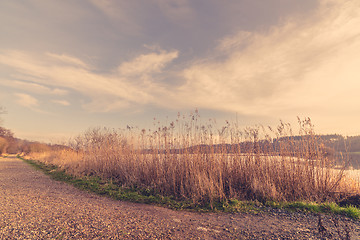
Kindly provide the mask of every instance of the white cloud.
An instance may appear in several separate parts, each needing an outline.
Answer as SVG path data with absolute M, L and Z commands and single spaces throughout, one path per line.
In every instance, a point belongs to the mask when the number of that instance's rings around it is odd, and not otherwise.
M 49 58 L 49 54 L 35 56 L 25 52 L 17 51 L 4 51 L 0 55 L 0 64 L 7 65 L 16 73 L 31 78 L 34 83 L 30 85 L 35 88 L 44 90 L 45 85 L 52 88 L 54 92 L 61 93 L 61 89 L 70 89 L 77 92 L 90 99 L 90 102 L 84 102 L 84 107 L 89 110 L 94 111 L 108 111 L 131 106 L 134 104 L 149 104 L 159 102 L 158 96 L 164 93 L 166 89 L 152 78 L 152 74 L 160 74 L 169 63 L 178 56 L 178 51 L 169 51 L 159 50 L 159 51 L 141 55 L 128 62 L 125 62 L 120 65 L 119 70 L 109 74 L 98 74 L 91 71 L 87 64 L 79 64 L 80 61 L 66 61 L 66 64 L 59 64 L 57 57 L 55 60 L 52 54 Z M 66 56 L 66 60 L 75 58 Z M 18 82 L 18 85 L 26 84 Z
M 64 100 L 52 100 L 52 102 L 63 106 L 69 106 L 70 104 L 68 101 Z
M 235 111 L 247 114 L 271 114 L 275 115 L 307 109 L 311 112 L 321 111 L 324 104 L 330 99 L 340 105 L 347 103 L 348 94 L 352 94 L 352 99 L 360 103 L 360 96 L 351 90 L 341 95 L 343 99 L 332 99 L 333 95 L 341 89 L 345 91 L 352 89 L 360 89 L 359 74 L 356 66 L 360 66 L 360 27 L 360 2 L 356 0 L 348 1 L 338 1 L 322 0 L 319 8 L 307 15 L 285 20 L 280 24 L 264 32 L 242 32 L 223 38 L 218 47 L 209 58 L 195 60 L 193 64 L 182 72 L 186 82 L 180 89 L 182 99 L 192 99 L 187 104 L 206 108 Z
M 69 93 L 66 90 L 57 88 L 50 88 L 46 86 L 37 83 L 25 81 L 16 80 L 12 80 L 0 79 L 0 85 L 7 86 L 12 88 L 16 88 L 16 89 L 25 91 L 38 94 L 55 95 L 66 95 Z M 28 78 L 34 81 L 34 78 L 30 78 L 27 76 L 19 74 L 15 74 L 11 76 L 19 79 L 26 79 Z
M 21 93 L 15 93 L 16 101 L 18 104 L 27 108 L 33 109 L 39 106 L 38 101 L 36 98 L 35 98 L 27 94 Z
M 174 108 L 203 108 L 236 112 L 243 114 L 254 114 L 281 117 L 285 114 L 293 117 L 301 113 L 330 116 L 340 113 L 349 116 L 359 109 L 360 96 L 357 92 L 360 87 L 358 66 L 360 66 L 360 2 L 356 0 L 343 1 L 321 0 L 318 8 L 303 15 L 285 19 L 277 25 L 267 30 L 254 32 L 239 31 L 230 36 L 224 36 L 219 41 L 217 48 L 208 51 L 209 55 L 203 58 L 195 59 L 177 66 L 169 71 L 169 67 L 179 55 L 177 50 L 165 51 L 158 47 L 148 47 L 148 53 L 139 54 L 132 59 L 122 63 L 107 74 L 96 72 L 94 67 L 82 60 L 69 55 L 49 53 L 40 56 L 21 51 L 0 51 L 0 64 L 11 68 L 15 79 L 27 80 L 26 85 L 39 92 L 49 89 L 60 94 L 63 90 L 79 92 L 83 97 L 83 107 L 90 111 L 109 111 L 149 104 L 157 107 Z M 122 0 L 118 5 L 115 1 L 96 1 L 92 2 L 108 16 L 124 23 L 132 17 L 122 14 L 121 6 L 128 7 Z M 191 14 L 186 1 L 179 1 L 173 6 L 166 0 L 155 0 L 163 7 L 163 11 L 171 13 L 172 9 L 183 8 L 183 15 Z M 176 85 L 165 79 L 176 79 Z M 22 84 L 19 80 L 16 84 L 20 90 Z M 179 62 L 190 55 L 184 56 Z
M 81 60 L 77 58 L 64 54 L 61 55 L 47 52 L 46 55 L 54 59 L 59 61 L 61 63 L 70 65 L 74 66 L 78 66 L 84 68 L 90 68 L 88 65 Z
M 161 72 L 167 64 L 174 60 L 174 59 L 178 57 L 178 52 L 176 51 L 168 52 L 162 51 L 158 53 L 143 54 L 131 61 L 122 63 L 118 69 L 121 76 L 130 77 L 142 75 L 147 74 L 145 75 Z

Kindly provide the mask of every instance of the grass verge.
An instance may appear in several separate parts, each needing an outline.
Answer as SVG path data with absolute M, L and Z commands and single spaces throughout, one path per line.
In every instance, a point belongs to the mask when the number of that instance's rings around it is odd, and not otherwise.
M 360 209 L 357 208 L 352 206 L 341 207 L 337 204 L 333 202 L 329 202 L 321 203 L 320 204 L 312 202 L 307 202 L 297 201 L 295 202 L 266 202 L 266 204 L 264 205 L 274 208 L 283 209 L 291 211 L 297 211 L 313 213 L 327 213 L 341 215 L 346 216 L 353 219 L 360 219 Z
M 100 178 L 96 176 L 76 177 L 69 174 L 59 168 L 55 165 L 48 165 L 38 161 L 34 160 L 25 159 L 18 156 L 18 158 L 29 164 L 35 168 L 41 170 L 47 175 L 49 175 L 52 179 L 68 183 L 80 189 L 95 193 L 99 195 L 103 195 L 117 200 L 122 200 L 140 203 L 150 203 L 154 204 L 168 207 L 174 209 L 185 209 L 206 210 L 206 208 L 203 209 L 194 207 L 190 202 L 174 200 L 172 197 L 163 196 L 159 194 L 153 193 L 144 189 L 138 189 L 134 188 L 130 189 L 121 187 L 109 180 L 105 180 Z
M 303 202 L 299 201 L 293 202 L 279 202 L 269 201 L 264 204 L 257 201 L 242 201 L 235 199 L 219 202 L 220 201 L 214 202 L 212 206 L 209 204 L 195 204 L 190 201 L 184 201 L 178 200 L 173 197 L 165 196 L 155 193 L 146 189 L 128 188 L 124 188 L 119 186 L 110 180 L 105 180 L 95 176 L 88 176 L 80 178 L 72 176 L 59 168 L 55 165 L 50 165 L 34 160 L 25 159 L 19 156 L 17 157 L 35 168 L 40 170 L 51 177 L 52 179 L 68 183 L 82 190 L 84 190 L 109 197 L 113 199 L 141 203 L 148 203 L 166 207 L 178 210 L 184 209 L 202 212 L 216 211 L 229 212 L 245 212 L 256 213 L 265 211 L 267 207 L 286 210 L 291 212 L 322 213 L 341 215 L 357 220 L 360 220 L 360 209 L 352 206 L 342 207 L 333 202 L 325 203 Z

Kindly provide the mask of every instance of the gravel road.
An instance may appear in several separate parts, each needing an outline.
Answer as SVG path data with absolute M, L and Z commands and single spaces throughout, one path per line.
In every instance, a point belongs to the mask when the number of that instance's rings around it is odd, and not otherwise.
M 333 221 L 337 219 L 329 216 L 323 216 L 322 221 L 326 238 L 321 238 L 318 228 L 319 216 L 285 212 L 278 210 L 269 210 L 269 212 L 257 214 L 243 213 L 230 214 L 226 213 L 198 213 L 183 211 L 176 211 L 156 206 L 117 201 L 82 191 L 64 183 L 55 181 L 22 161 L 14 157 L 0 158 L 0 239 L 340 239 L 338 229 L 346 240 L 345 229 L 349 229 L 351 239 L 360 239 L 360 231 L 359 222 L 344 218 L 339 220 L 337 229 Z

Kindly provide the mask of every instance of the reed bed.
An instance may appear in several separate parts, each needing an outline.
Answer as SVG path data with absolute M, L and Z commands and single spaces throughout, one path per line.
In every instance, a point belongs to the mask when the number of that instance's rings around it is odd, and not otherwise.
M 151 130 L 133 128 L 129 127 L 121 130 L 102 128 L 91 129 L 72 140 L 68 147 L 47 152 L 29 153 L 31 157 L 49 164 L 55 164 L 75 176 L 98 176 L 102 178 L 109 179 L 123 187 L 142 189 L 152 193 L 175 197 L 181 200 L 192 200 L 194 204 L 210 203 L 232 199 L 267 201 L 312 201 L 321 202 L 334 199 L 341 194 L 347 194 L 351 192 L 359 192 L 359 184 L 347 182 L 343 170 L 333 171 L 334 164 L 339 159 L 326 148 L 319 137 L 315 134 L 310 119 L 299 120 L 299 132 L 294 136 L 291 126 L 282 122 L 275 128 L 258 126 L 242 128 L 236 123 L 226 122 L 225 126 L 217 128 L 214 120 L 202 121 L 197 111 L 186 116 L 179 114 L 176 120 L 165 126 L 157 122 Z

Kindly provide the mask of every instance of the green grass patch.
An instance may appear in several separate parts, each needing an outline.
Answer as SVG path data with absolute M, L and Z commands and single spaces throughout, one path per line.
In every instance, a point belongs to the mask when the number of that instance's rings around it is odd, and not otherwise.
M 328 213 L 332 214 L 343 215 L 353 219 L 360 219 L 360 209 L 357 208 L 352 206 L 342 207 L 341 207 L 337 204 L 333 202 L 317 203 L 311 202 L 307 202 L 298 201 L 294 202 L 266 202 L 266 204 L 265 205 L 273 208 L 284 209 L 290 211 L 297 211 L 315 213 Z
M 270 201 L 263 203 L 256 201 L 242 201 L 235 199 L 226 200 L 209 203 L 195 203 L 190 201 L 178 200 L 171 196 L 164 196 L 148 189 L 143 189 L 135 187 L 131 188 L 124 188 L 109 180 L 105 180 L 95 176 L 76 177 L 69 174 L 54 165 L 49 165 L 38 161 L 25 159 L 18 156 L 18 158 L 31 165 L 35 168 L 41 170 L 55 180 L 68 183 L 82 190 L 93 192 L 99 195 L 103 195 L 114 199 L 134 202 L 154 204 L 178 210 L 184 209 L 202 212 L 216 211 L 227 212 L 242 212 L 255 213 L 264 212 L 268 207 L 285 210 L 293 212 L 320 213 L 326 213 L 343 215 L 353 219 L 360 219 L 360 209 L 352 206 L 344 207 L 340 207 L 334 202 L 317 204 L 319 203 L 298 201 L 294 202 L 276 202 Z

